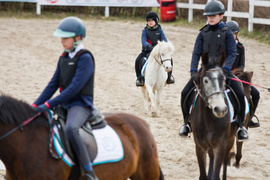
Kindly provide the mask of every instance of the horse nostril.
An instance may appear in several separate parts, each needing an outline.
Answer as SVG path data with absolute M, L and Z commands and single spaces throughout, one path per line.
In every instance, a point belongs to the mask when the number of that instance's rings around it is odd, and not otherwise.
M 215 107 L 214 110 L 218 115 L 219 113 L 219 108 L 217 107 Z

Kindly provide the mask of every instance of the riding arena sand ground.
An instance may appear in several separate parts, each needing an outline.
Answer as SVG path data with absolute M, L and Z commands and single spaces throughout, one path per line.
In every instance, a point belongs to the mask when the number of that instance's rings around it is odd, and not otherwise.
M 168 39 L 172 41 L 176 50 L 173 56 L 174 61 L 173 74 L 176 80 L 175 84 L 165 87 L 162 93 L 160 115 L 154 118 L 144 109 L 141 90 L 135 86 L 135 77 L 134 66 L 135 60 L 141 50 L 140 36 L 145 25 L 145 21 L 119 20 L 89 19 L 84 21 L 87 31 L 87 35 L 82 44 L 94 54 L 96 64 L 94 105 L 102 112 L 123 112 L 136 115 L 147 121 L 156 140 L 158 149 L 160 165 L 166 180 L 191 180 L 199 178 L 199 168 L 197 162 L 193 137 L 185 139 L 180 138 L 178 134 L 179 128 L 183 122 L 180 104 L 180 94 L 190 76 L 189 72 L 191 57 L 195 40 L 199 32 L 198 29 L 187 28 L 176 25 L 161 23 L 163 29 Z M 55 70 L 59 56 L 63 50 L 59 39 L 52 35 L 61 20 L 0 18 L 0 44 L 1 48 L 0 65 L 1 76 L 0 81 L 0 92 L 25 101 L 31 104 L 39 95 L 51 78 Z M 227 180 L 265 180 L 270 179 L 270 93 L 265 89 L 258 87 L 261 97 L 256 114 L 260 118 L 261 127 L 249 129 L 250 140 L 244 143 L 243 150 L 243 155 L 240 168 L 228 167 Z M 265 87 L 270 87 L 270 66 L 268 62 L 270 55 L 269 46 L 249 39 L 242 38 L 240 33 L 240 39 L 246 50 L 246 71 L 254 71 L 253 83 Z M 1 171 L 1 180 L 5 172 Z

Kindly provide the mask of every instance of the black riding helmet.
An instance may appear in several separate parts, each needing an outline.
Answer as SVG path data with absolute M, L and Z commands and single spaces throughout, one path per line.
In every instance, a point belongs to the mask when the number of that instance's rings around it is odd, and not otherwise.
M 236 33 L 239 32 L 239 26 L 237 22 L 235 21 L 230 21 L 226 23 L 229 28 L 232 32 L 232 33 Z
M 223 14 L 225 11 L 224 5 L 219 1 L 212 1 L 208 2 L 205 6 L 203 15 L 206 16 L 219 14 Z
M 152 11 L 151 11 L 147 13 L 146 17 L 146 21 L 150 20 L 148 19 L 153 19 L 154 20 L 156 24 L 158 24 L 159 18 L 157 14 L 158 13 L 156 13 Z

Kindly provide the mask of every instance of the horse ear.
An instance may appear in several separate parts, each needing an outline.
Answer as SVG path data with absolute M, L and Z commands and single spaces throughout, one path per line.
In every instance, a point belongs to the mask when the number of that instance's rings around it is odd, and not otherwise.
M 224 67 L 223 66 L 226 60 L 226 55 L 224 51 L 223 51 L 220 58 L 220 61 L 217 61 L 220 63 L 218 64 L 220 67 Z
M 202 63 L 205 67 L 207 65 L 209 61 L 209 57 L 208 52 L 207 52 L 203 54 L 202 57 Z
M 245 73 L 247 73 L 247 78 L 250 83 L 253 76 L 253 71 L 249 71 Z

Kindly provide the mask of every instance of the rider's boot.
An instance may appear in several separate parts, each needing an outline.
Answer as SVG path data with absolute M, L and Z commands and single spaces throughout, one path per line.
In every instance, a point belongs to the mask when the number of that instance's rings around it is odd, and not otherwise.
M 136 86 L 144 86 L 144 81 L 142 77 L 138 77 L 136 81 Z
M 167 84 L 171 84 L 175 83 L 174 77 L 172 75 L 172 71 L 168 72 Z
M 180 137 L 184 137 L 184 138 L 188 137 L 188 134 L 191 133 L 190 123 L 188 121 L 188 112 L 187 115 L 184 115 L 184 123 L 180 128 L 180 132 L 179 133 Z
M 240 142 L 247 141 L 249 139 L 248 132 L 244 125 L 244 120 L 243 122 L 240 118 L 239 120 L 239 128 L 238 128 L 236 136 L 237 136 L 237 141 Z
M 258 121 L 258 119 L 256 115 L 254 115 L 254 108 L 252 107 L 250 111 L 250 112 L 249 127 L 252 128 L 260 127 L 260 125 L 259 121 L 257 122 L 255 122 L 251 119 L 254 117 L 256 117 Z
M 85 172 L 85 176 L 86 180 L 99 180 L 95 174 L 93 170 L 91 171 L 87 171 Z

